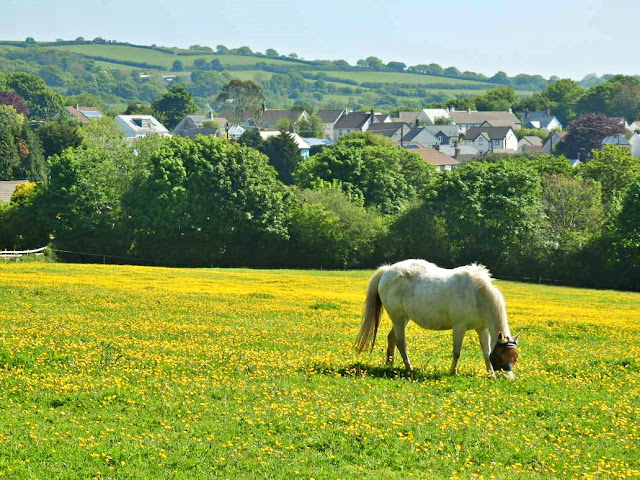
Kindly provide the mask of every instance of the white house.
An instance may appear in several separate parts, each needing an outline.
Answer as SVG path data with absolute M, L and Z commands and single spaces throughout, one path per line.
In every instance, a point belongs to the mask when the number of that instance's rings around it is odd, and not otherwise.
M 372 112 L 352 112 L 341 116 L 334 126 L 334 141 L 338 141 L 341 136 L 355 132 L 364 132 L 368 130 L 373 123 L 387 123 L 391 122 L 389 115 L 379 114 Z
M 334 109 L 324 109 L 317 112 L 318 117 L 320 117 L 324 127 L 324 132 L 327 139 L 334 141 L 334 129 L 335 125 L 342 116 L 346 114 L 346 110 Z
M 548 131 L 561 130 L 563 127 L 557 117 L 549 113 L 536 111 L 532 112 L 528 112 L 524 111 L 522 115 L 524 126 L 525 128 L 544 129 Z
M 512 127 L 473 127 L 468 129 L 463 139 L 465 144 L 474 146 L 478 152 L 483 153 L 496 150 L 517 152 L 518 146 L 518 139 Z
M 512 112 L 494 111 L 450 111 L 449 115 L 455 124 L 460 128 L 460 132 L 464 133 L 471 128 L 480 126 L 497 127 L 511 127 L 514 131 L 521 128 L 522 123 Z
M 518 141 L 518 152 L 542 152 L 543 144 L 542 139 L 537 136 L 523 136 L 523 138 Z
M 171 135 L 167 129 L 157 120 L 152 115 L 118 115 L 116 118 L 116 122 L 119 128 L 123 131 L 126 138 L 129 139 L 144 138 L 155 134 L 170 137 Z
M 631 155 L 634 157 L 640 157 L 640 134 L 636 131 L 629 139 Z
M 436 125 L 436 121 L 439 119 L 444 119 L 448 121 L 452 121 L 449 111 L 446 109 L 423 109 L 418 113 L 417 118 L 419 124 L 430 125 Z
M 548 154 L 552 154 L 554 149 L 559 143 L 563 141 L 567 134 L 567 132 L 557 131 L 553 131 L 549 136 L 547 140 L 544 144 L 542 149 L 542 153 Z
M 405 134 L 403 138 L 403 142 L 410 142 L 417 143 L 425 147 L 432 148 L 436 146 L 441 143 L 437 137 L 426 127 L 418 127 L 410 130 Z
M 310 150 L 311 146 L 301 137 L 295 133 L 288 133 L 293 139 L 298 146 L 300 153 L 303 158 L 308 158 L 310 154 Z M 279 135 L 283 132 L 277 131 L 259 131 L 260 135 L 263 141 L 270 137 Z

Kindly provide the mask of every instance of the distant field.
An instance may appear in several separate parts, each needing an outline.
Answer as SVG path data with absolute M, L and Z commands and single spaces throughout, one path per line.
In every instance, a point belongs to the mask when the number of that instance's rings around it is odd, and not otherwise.
M 419 85 L 427 85 L 436 83 L 443 84 L 443 83 L 455 85 L 482 85 L 488 88 L 496 88 L 495 84 L 485 82 L 434 76 L 416 74 L 393 72 L 355 72 L 327 71 L 321 72 L 315 71 L 310 73 L 324 73 L 330 77 L 348 79 L 359 83 L 368 82 L 395 83 L 405 83 Z
M 512 333 L 520 333 L 520 356 L 514 381 L 487 378 L 474 331 L 466 334 L 458 377 L 447 376 L 451 353 L 451 332 L 428 332 L 410 324 L 407 337 L 415 372 L 384 366 L 385 336 L 391 324 L 385 313 L 374 352 L 356 356 L 352 348 L 370 270 L 346 272 L 230 269 L 181 269 L 32 263 L 0 265 L 0 477 L 11 479 L 306 479 L 536 479 L 607 479 L 640 477 L 640 343 L 640 294 L 553 287 L 500 281 L 496 283 L 505 295 Z
M 150 49 L 120 45 L 87 44 L 83 45 L 71 45 L 48 47 L 44 48 L 73 52 L 84 55 L 111 59 L 116 63 L 120 61 L 142 63 L 161 66 L 169 70 L 176 60 L 180 60 L 186 69 L 190 69 L 196 59 L 203 59 L 208 62 L 218 59 L 222 65 L 236 66 L 241 65 L 254 65 L 259 62 L 270 64 L 277 64 L 290 65 L 291 63 L 284 60 L 246 56 L 207 54 L 189 56 L 175 55 Z

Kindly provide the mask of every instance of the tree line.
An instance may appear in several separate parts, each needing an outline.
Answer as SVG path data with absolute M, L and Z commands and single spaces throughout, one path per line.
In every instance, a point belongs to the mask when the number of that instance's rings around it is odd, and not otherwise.
M 391 144 L 388 139 L 370 134 L 352 134 L 309 158 L 301 158 L 287 131 L 266 142 L 248 134 L 236 142 L 211 137 L 183 138 L 147 138 L 133 145 L 125 141 L 107 117 L 82 128 L 81 142 L 49 157 L 47 180 L 23 185 L 17 191 L 11 203 L 0 206 L 0 248 L 28 248 L 50 243 L 58 250 L 127 258 L 126 262 L 196 266 L 228 266 L 344 269 L 367 268 L 409 257 L 425 258 L 446 267 L 478 261 L 488 265 L 498 277 L 543 278 L 570 285 L 630 289 L 640 289 L 639 261 L 640 245 L 640 164 L 626 150 L 613 146 L 594 152 L 592 160 L 574 169 L 565 158 L 546 155 L 490 155 L 446 172 L 438 172 L 416 154 Z M 92 258 L 59 253 L 64 259 L 85 261 Z

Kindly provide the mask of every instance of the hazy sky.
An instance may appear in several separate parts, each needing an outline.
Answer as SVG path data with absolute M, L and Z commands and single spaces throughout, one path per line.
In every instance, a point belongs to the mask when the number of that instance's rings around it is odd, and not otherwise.
M 400 61 L 410 65 L 434 63 L 491 75 L 500 69 L 511 75 L 522 73 L 578 78 L 590 73 L 640 74 L 640 2 L 631 0 L 540 0 L 533 2 L 493 0 L 383 0 L 315 0 L 310 2 L 275 0 L 216 0 L 0 0 L 0 40 L 22 40 L 29 36 L 41 41 L 82 37 L 89 39 L 97 37 L 140 44 L 186 47 L 197 44 L 214 47 L 219 44 L 232 48 L 246 45 L 256 52 L 272 48 L 283 54 L 295 53 L 306 59 L 343 59 L 354 65 L 358 59 L 375 56 L 385 61 Z

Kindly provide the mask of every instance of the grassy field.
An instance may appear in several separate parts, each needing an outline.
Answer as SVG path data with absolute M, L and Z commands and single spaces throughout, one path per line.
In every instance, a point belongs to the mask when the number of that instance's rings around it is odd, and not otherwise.
M 467 479 L 564 478 L 604 479 L 640 477 L 639 429 L 640 407 L 640 294 L 551 287 L 497 281 L 507 300 L 512 333 L 520 333 L 521 354 L 514 381 L 486 378 L 475 335 L 467 334 L 458 377 L 447 376 L 451 346 L 451 332 L 429 332 L 410 326 L 407 339 L 416 371 L 409 376 L 402 370 L 383 367 L 383 342 L 379 342 L 371 355 L 356 356 L 350 347 L 358 328 L 361 304 L 370 272 L 268 271 L 206 269 L 177 269 L 32 263 L 0 265 L 0 476 L 13 479 L 144 479 L 265 478 L 300 479 L 403 478 Z M 391 324 L 385 316 L 382 335 Z
M 496 85 L 486 82 L 426 75 L 394 72 L 350 72 L 328 71 L 322 72 L 309 72 L 312 73 L 325 73 L 330 77 L 347 79 L 362 83 L 366 82 L 397 83 L 409 84 L 425 86 L 432 84 L 471 85 L 480 85 L 486 87 L 487 89 L 496 87 Z

